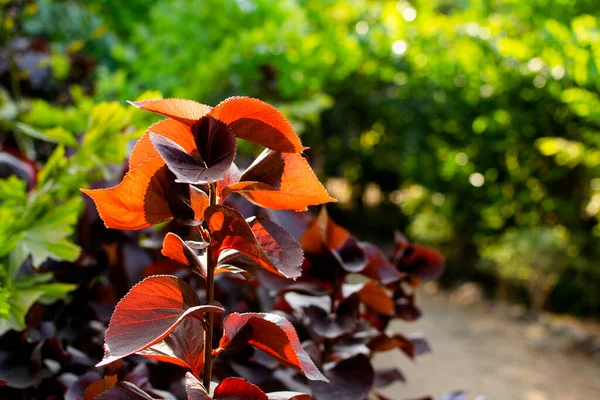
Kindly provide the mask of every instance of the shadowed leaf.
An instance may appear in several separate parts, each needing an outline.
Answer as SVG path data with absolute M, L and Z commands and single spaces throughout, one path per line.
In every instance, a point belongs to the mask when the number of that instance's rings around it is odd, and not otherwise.
M 357 327 L 358 315 L 359 297 L 356 293 L 340 302 L 334 314 L 332 314 L 327 310 L 321 307 L 313 305 L 309 306 L 305 311 L 311 322 L 310 327 L 314 330 L 317 335 L 329 338 L 335 338 L 350 333 Z
M 301 271 L 297 268 L 282 265 L 283 270 L 279 270 L 264 251 L 247 222 L 239 212 L 231 208 L 219 205 L 215 205 L 208 208 L 205 213 L 205 218 L 212 236 L 212 241 L 211 246 L 214 246 L 217 250 L 211 253 L 217 258 L 223 250 L 230 249 L 235 250 L 247 256 L 263 268 L 276 274 L 295 279 L 300 275 Z
M 94 400 L 154 400 L 151 396 L 131 383 L 122 381 L 117 383 L 114 387 L 98 395 Z
M 397 270 L 388 260 L 381 250 L 376 246 L 367 242 L 360 242 L 359 244 L 362 248 L 367 258 L 367 264 L 361 272 L 361 274 L 379 281 L 385 285 L 395 282 L 403 278 L 405 275 Z
M 349 400 L 362 400 L 367 397 L 373 386 L 375 378 L 374 371 L 368 358 L 362 354 L 357 356 L 340 362 L 329 369 L 326 368 L 325 374 L 330 380 L 329 384 L 322 382 L 310 382 L 310 386 L 313 391 L 313 395 L 320 400 L 336 400 L 340 399 Z
M 163 275 L 147 278 L 133 287 L 129 292 L 117 305 L 110 322 L 105 337 L 105 356 L 98 366 L 106 365 L 114 361 L 145 349 L 161 341 L 170 333 L 188 316 L 196 316 L 204 312 L 222 312 L 222 308 L 211 305 L 201 305 L 195 292 L 187 283 L 173 276 Z
M 398 381 L 401 382 L 405 382 L 404 375 L 396 368 L 391 368 L 389 369 L 375 370 L 375 381 L 374 386 L 377 388 L 383 388 L 389 386 Z
M 187 395 L 187 400 L 211 400 L 211 396 L 207 392 L 205 388 L 199 380 L 191 373 L 187 372 L 185 376 L 185 388 Z
M 247 220 L 256 238 L 262 249 L 279 271 L 283 271 L 286 276 L 295 276 L 301 273 L 300 268 L 304 259 L 303 251 L 298 242 L 287 232 L 275 223 L 269 220 L 253 217 Z
M 204 329 L 201 321 L 196 318 L 186 318 L 167 336 L 161 341 L 147 348 L 136 353 L 145 357 L 181 366 L 191 371 L 198 377 L 203 370 L 204 364 Z

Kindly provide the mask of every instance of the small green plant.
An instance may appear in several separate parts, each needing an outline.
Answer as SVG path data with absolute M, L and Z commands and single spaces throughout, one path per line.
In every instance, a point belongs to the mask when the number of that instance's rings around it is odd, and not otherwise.
M 12 135 L 19 147 L 2 153 L 2 177 L 7 178 L 0 181 L 0 335 L 11 329 L 22 330 L 26 329 L 25 318 L 32 305 L 37 302 L 48 304 L 63 298 L 77 287 L 71 284 L 53 282 L 53 273 L 35 273 L 20 271 L 28 259 L 35 270 L 48 259 L 58 261 L 76 261 L 80 254 L 80 249 L 72 238 L 79 215 L 83 209 L 83 201 L 79 192 L 80 187 L 89 185 L 101 176 L 110 177 L 108 166 L 121 163 L 126 157 L 125 149 L 127 141 L 137 135 L 133 130 L 125 131 L 131 124 L 135 111 L 115 102 L 93 105 L 89 99 L 81 96 L 74 107 L 59 108 L 40 100 L 29 103 L 12 101 L 9 96 L 3 95 L 2 109 L 10 111 L 2 115 L 1 123 Z M 35 150 L 44 146 L 43 142 L 57 143 L 42 169 L 38 169 L 36 159 L 43 157 Z
M 525 285 L 530 295 L 532 309 L 538 312 L 542 310 L 550 293 L 557 283 L 561 274 L 566 268 L 574 263 L 574 259 L 569 253 L 570 244 L 564 230 L 559 227 L 545 227 L 520 230 L 514 229 L 508 231 L 493 244 L 484 248 L 482 254 L 484 261 L 480 264 L 483 269 L 493 268 L 503 281 L 500 285 L 505 285 L 509 283 L 520 283 Z

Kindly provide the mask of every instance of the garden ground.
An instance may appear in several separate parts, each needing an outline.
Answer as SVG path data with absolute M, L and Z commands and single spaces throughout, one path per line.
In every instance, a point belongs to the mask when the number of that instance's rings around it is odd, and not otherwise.
M 468 392 L 467 400 L 478 399 L 478 395 L 484 395 L 486 400 L 583 400 L 600 399 L 600 358 L 595 358 L 574 345 L 572 327 L 567 330 L 556 328 L 559 323 L 557 317 L 546 317 L 546 324 L 512 316 L 509 308 L 480 302 L 469 306 L 461 305 L 456 296 L 441 292 L 421 293 L 420 302 L 425 315 L 415 323 L 395 323 L 391 328 L 395 331 L 425 333 L 433 350 L 431 354 L 423 355 L 414 362 L 409 361 L 400 352 L 392 351 L 379 355 L 376 359 L 377 366 L 399 366 L 408 381 L 404 384 L 398 383 L 383 391 L 394 399 L 415 399 L 427 394 L 437 399 L 444 393 L 460 389 Z M 596 332 L 596 327 L 587 325 L 584 333 Z M 428 392 L 423 394 L 423 388 L 427 388 Z M 555 328 L 549 329 L 548 324 Z

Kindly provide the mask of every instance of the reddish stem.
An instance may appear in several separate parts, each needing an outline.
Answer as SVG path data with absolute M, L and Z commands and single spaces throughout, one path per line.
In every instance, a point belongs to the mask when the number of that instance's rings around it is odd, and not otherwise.
M 206 326 L 204 352 L 205 356 L 204 363 L 204 370 L 203 383 L 207 391 L 210 392 L 210 387 L 212 375 L 212 371 L 213 351 L 212 347 L 213 337 L 213 313 L 206 313 Z M 214 249 L 210 244 L 207 249 L 207 266 L 206 289 L 206 304 L 211 304 L 214 300 L 214 271 L 216 266 L 214 260 L 213 253 Z M 213 184 L 209 184 L 209 197 L 211 206 L 216 204 L 216 186 Z

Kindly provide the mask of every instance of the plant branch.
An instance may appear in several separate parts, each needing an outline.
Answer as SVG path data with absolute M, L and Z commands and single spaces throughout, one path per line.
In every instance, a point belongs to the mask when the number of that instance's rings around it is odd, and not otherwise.
M 213 313 L 206 313 L 206 325 L 204 351 L 204 370 L 203 383 L 207 391 L 210 392 L 210 387 L 212 375 L 212 366 L 213 358 L 212 354 L 213 332 L 214 327 L 213 320 Z M 209 245 L 207 249 L 207 265 L 206 288 L 206 304 L 211 304 L 214 300 L 214 271 L 216 266 L 214 260 L 213 253 L 214 249 L 212 245 Z M 211 206 L 216 204 L 217 197 L 216 186 L 215 184 L 209 184 L 209 200 Z

